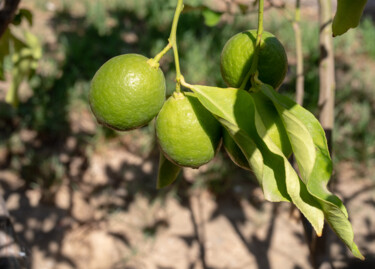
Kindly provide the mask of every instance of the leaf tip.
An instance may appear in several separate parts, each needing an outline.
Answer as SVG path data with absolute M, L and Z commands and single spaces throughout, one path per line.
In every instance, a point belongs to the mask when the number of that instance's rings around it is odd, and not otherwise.
M 363 261 L 365 260 L 365 258 L 361 253 L 358 248 L 355 244 L 352 245 L 354 245 L 351 250 L 352 250 L 353 255 L 357 258 Z

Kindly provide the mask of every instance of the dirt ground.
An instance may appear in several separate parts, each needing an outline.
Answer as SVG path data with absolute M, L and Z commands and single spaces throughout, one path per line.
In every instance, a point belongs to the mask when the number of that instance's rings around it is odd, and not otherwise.
M 207 165 L 198 170 L 186 169 L 182 177 L 172 187 L 159 191 L 155 189 L 158 156 L 155 152 L 145 157 L 139 154 L 136 138 L 142 135 L 137 130 L 95 148 L 88 160 L 74 153 L 80 142 L 73 137 L 64 142 L 59 161 L 69 167 L 68 176 L 63 178 L 47 200 L 42 189 L 26 187 L 24 179 L 9 169 L 0 170 L 0 193 L 4 198 L 12 219 L 14 229 L 30 267 L 34 269 L 218 269 L 290 269 L 311 268 L 308 249 L 299 215 L 288 203 L 273 204 L 264 201 L 261 191 L 255 182 L 250 180 L 247 173 L 233 167 L 229 176 L 231 185 L 218 193 L 193 184 L 199 176 L 207 171 Z M 355 241 L 367 259 L 364 263 L 354 259 L 345 247 L 328 228 L 328 250 L 333 268 L 375 268 L 375 184 L 373 179 L 359 176 L 349 162 L 336 165 L 334 192 L 342 198 L 348 210 L 355 234 Z M 72 112 L 70 116 L 71 128 L 74 133 L 93 133 L 97 125 L 89 112 L 81 114 Z M 52 28 L 44 25 L 49 18 L 48 12 L 37 17 L 34 27 L 44 27 L 47 42 L 55 43 Z M 24 130 L 20 137 L 25 141 L 33 141 L 35 135 L 33 130 Z M 0 151 L 0 166 L 4 160 Z
M 165 268 L 206 268 L 225 269 L 256 268 L 260 269 L 275 268 L 310 268 L 308 258 L 309 254 L 301 224 L 297 216 L 291 213 L 290 204 L 273 204 L 264 202 L 259 188 L 250 181 L 246 184 L 235 185 L 220 196 L 215 196 L 206 189 L 196 189 L 184 194 L 184 186 L 175 192 L 170 192 L 163 198 L 155 196 L 155 192 L 138 184 L 149 185 L 155 181 L 155 162 L 151 160 L 144 161 L 124 148 L 114 147 L 94 155 L 92 161 L 79 186 L 75 190 L 68 186 L 66 181 L 56 192 L 55 205 L 49 205 L 40 200 L 41 189 L 23 189 L 24 181 L 9 171 L 0 171 L 0 184 L 18 236 L 31 263 L 31 268 L 56 269 L 81 268 L 99 269 L 110 268 L 158 269 Z M 355 233 L 355 240 L 368 259 L 367 263 L 373 262 L 375 246 L 375 186 L 373 181 L 365 178 L 360 179 L 355 176 L 349 165 L 344 165 L 338 169 L 336 193 L 343 198 L 348 209 Z M 347 249 L 329 232 L 329 250 L 334 268 L 375 268 L 365 263 L 357 264 L 353 267 L 344 267 L 352 261 Z M 186 179 L 194 177 L 195 171 L 185 171 Z

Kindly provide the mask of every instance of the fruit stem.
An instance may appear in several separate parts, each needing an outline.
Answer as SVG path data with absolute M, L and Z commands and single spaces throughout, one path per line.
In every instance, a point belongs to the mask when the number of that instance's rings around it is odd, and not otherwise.
M 176 34 L 179 17 L 184 7 L 183 2 L 183 0 L 178 0 L 173 20 L 172 27 L 169 39 L 169 43 L 170 43 L 173 49 L 174 55 L 176 74 L 176 91 L 179 92 L 181 91 L 181 73 L 180 68 L 178 51 Z
M 254 55 L 251 67 L 240 87 L 240 89 L 245 89 L 247 83 L 250 78 L 250 77 L 254 77 L 254 76 L 257 71 L 258 63 L 259 59 L 260 45 L 261 47 L 263 28 L 263 24 L 264 4 L 264 0 L 259 0 L 258 15 L 258 21 L 257 36 L 256 40 L 255 47 Z
M 193 90 L 194 86 L 186 82 L 183 76 L 181 75 L 180 79 L 180 83 L 185 87 L 191 90 Z
M 154 58 L 154 60 L 157 64 L 159 62 L 162 57 L 167 53 L 165 52 L 168 52 L 171 47 L 172 49 L 172 45 L 169 41 L 168 43 L 164 48 L 164 49 L 157 54 Z

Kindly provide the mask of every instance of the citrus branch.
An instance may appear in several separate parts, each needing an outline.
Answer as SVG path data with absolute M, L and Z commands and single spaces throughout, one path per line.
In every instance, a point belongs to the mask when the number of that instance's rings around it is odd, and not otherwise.
M 156 63 L 158 63 L 162 57 L 167 53 L 165 52 L 168 52 L 171 47 L 172 49 L 172 45 L 169 41 L 166 47 L 165 45 L 165 48 L 156 55 L 153 59 Z
M 176 35 L 178 22 L 181 13 L 184 7 L 183 2 L 183 0 L 178 0 L 173 20 L 170 35 L 168 39 L 168 44 L 151 60 L 151 64 L 153 65 L 157 65 L 158 67 L 158 63 L 163 56 L 169 51 L 169 49 L 173 48 L 175 64 L 176 74 L 176 91 L 180 93 L 181 83 L 180 81 L 181 75 L 178 52 L 177 41 Z
M 296 0 L 295 17 L 293 23 L 293 27 L 295 35 L 296 51 L 297 64 L 296 65 L 297 72 L 296 91 L 296 102 L 302 106 L 304 94 L 304 85 L 303 60 L 302 39 L 300 25 L 300 0 Z
M 240 89 L 245 89 L 247 82 L 251 76 L 253 78 L 257 70 L 258 65 L 260 48 L 262 40 L 263 26 L 264 3 L 264 0 L 259 0 L 258 15 L 258 21 L 257 36 L 256 40 L 255 47 L 254 55 L 251 67 L 240 87 Z
M 169 43 L 172 44 L 174 55 L 176 74 L 176 91 L 179 92 L 181 91 L 181 83 L 180 78 L 181 80 L 181 74 L 179 60 L 177 42 L 176 34 L 179 17 L 184 7 L 183 2 L 183 0 L 178 0 L 174 17 L 172 25 L 171 33 L 169 39 Z

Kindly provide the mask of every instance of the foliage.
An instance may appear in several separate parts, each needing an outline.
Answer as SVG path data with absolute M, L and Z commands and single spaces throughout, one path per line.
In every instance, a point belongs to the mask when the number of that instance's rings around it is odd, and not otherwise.
M 0 80 L 5 80 L 5 72 L 4 63 L 8 60 L 11 76 L 11 80 L 5 101 L 17 108 L 19 102 L 18 97 L 18 89 L 22 81 L 26 79 L 30 79 L 38 65 L 38 61 L 41 57 L 42 53 L 41 46 L 37 37 L 28 30 L 23 30 L 22 34 L 19 38 L 16 30 L 9 27 L 1 38 L 0 53 Z M 20 9 L 13 20 L 13 24 L 17 26 L 21 24 L 22 20 L 25 19 L 32 26 L 32 15 L 30 11 L 25 9 Z
M 107 128 L 100 127 L 94 132 L 77 132 L 72 129 L 71 114 L 77 112 L 83 114 L 87 112 L 86 99 L 91 78 L 102 63 L 120 53 L 138 52 L 148 56 L 154 55 L 165 46 L 172 18 L 174 1 L 153 0 L 119 1 L 88 1 L 84 2 L 88 14 L 73 14 L 74 1 L 65 0 L 65 8 L 56 12 L 52 21 L 59 43 L 57 49 L 51 49 L 45 43 L 42 65 L 30 78 L 30 86 L 33 90 L 33 96 L 29 97 L 16 111 L 1 103 L 0 123 L 2 143 L 12 137 L 9 141 L 11 153 L 10 166 L 24 175 L 27 180 L 43 188 L 48 189 L 59 183 L 60 179 L 68 174 L 68 164 L 62 164 L 59 158 L 69 137 L 77 139 L 79 145 L 70 156 L 84 156 L 88 159 L 94 142 L 113 139 L 119 134 Z M 374 159 L 373 135 L 372 128 L 374 121 L 370 116 L 373 112 L 374 96 L 371 89 L 371 76 L 360 70 L 356 71 L 341 59 L 358 46 L 353 36 L 362 40 L 363 48 L 353 55 L 354 60 L 367 62 L 366 55 L 373 55 L 372 43 L 374 27 L 370 20 L 365 20 L 355 32 L 351 31 L 336 40 L 337 47 L 338 69 L 340 73 L 337 95 L 336 126 L 334 138 L 335 158 L 339 160 L 349 160 L 355 162 L 369 162 Z M 213 27 L 209 27 L 201 9 L 195 9 L 183 14 L 179 22 L 178 38 L 180 51 L 185 51 L 180 57 L 182 68 L 186 81 L 224 87 L 217 58 L 225 42 L 235 32 L 241 31 L 255 25 L 253 15 L 233 16 L 233 23 L 229 24 L 223 18 Z M 317 43 L 318 28 L 311 22 L 302 23 L 306 78 L 306 87 L 305 104 L 310 111 L 317 112 L 318 75 L 316 69 L 319 59 Z M 280 16 L 271 16 L 265 23 L 265 28 L 274 33 L 286 46 L 288 52 L 294 49 L 291 24 Z M 167 73 L 166 77 L 170 94 L 174 87 L 173 55 L 169 53 L 161 60 L 161 68 Z M 280 92 L 292 98 L 295 81 L 293 57 L 288 57 L 291 59 L 288 77 Z M 141 141 L 147 155 L 155 146 L 152 127 L 147 127 L 140 130 L 142 134 L 137 139 L 151 141 L 149 145 Z M 32 130 L 38 132 L 34 143 L 24 142 L 19 134 L 24 130 Z M 130 134 L 133 140 L 138 136 Z M 176 177 L 177 170 L 170 177 Z M 36 144 L 41 143 L 47 150 Z M 225 166 L 216 169 L 226 170 Z M 167 185 L 171 179 L 161 185 Z M 168 162 L 162 167 L 168 167 Z
M 354 28 L 358 26 L 361 17 L 366 4 L 367 0 L 358 0 L 354 2 L 350 0 L 337 0 L 337 9 L 336 14 L 333 20 L 332 26 L 333 36 L 341 35 L 347 32 L 350 28 Z

